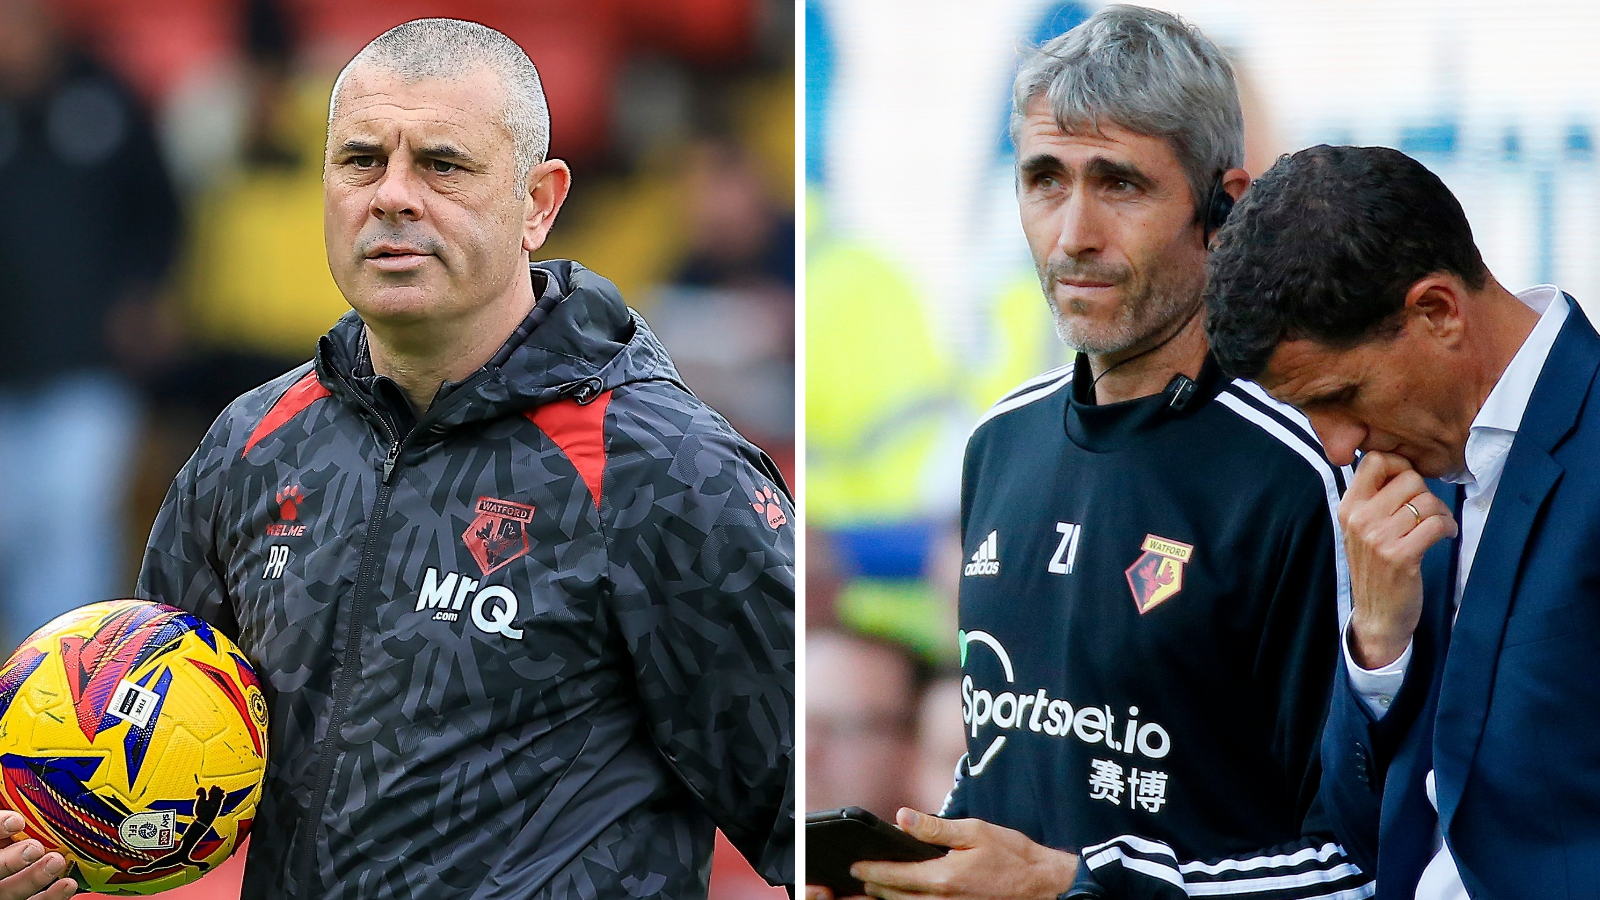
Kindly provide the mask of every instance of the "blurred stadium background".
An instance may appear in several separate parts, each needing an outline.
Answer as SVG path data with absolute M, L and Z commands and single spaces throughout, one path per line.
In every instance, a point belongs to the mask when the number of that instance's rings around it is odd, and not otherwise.
M 1049 39 L 1087 18 L 1100 4 L 1049 0 L 996 0 L 981 7 L 958 0 L 806 0 L 804 11 L 806 116 L 805 389 L 807 548 L 807 810 L 857 804 L 887 817 L 902 803 L 937 811 L 963 747 L 955 637 L 955 591 L 962 561 L 956 530 L 961 452 L 968 429 L 989 404 L 1024 379 L 1068 360 L 1050 324 L 1018 222 L 1006 121 L 1019 48 Z M 1553 281 L 1574 295 L 1593 319 L 1600 311 L 1600 53 L 1600 8 L 1591 3 L 1470 0 L 1145 0 L 1186 17 L 1231 53 L 1240 79 L 1247 132 L 1247 169 L 1258 176 L 1281 154 L 1318 143 L 1388 145 L 1409 153 L 1436 171 L 1461 199 L 1490 268 L 1511 290 Z
M 147 530 L 169 482 L 218 411 L 233 397 L 310 357 L 317 337 L 348 309 L 328 274 L 322 242 L 320 169 L 329 89 L 338 70 L 364 43 L 395 24 L 424 15 L 470 18 L 499 28 L 525 47 L 541 71 L 553 115 L 552 154 L 572 163 L 575 187 L 542 258 L 570 256 L 613 280 L 660 334 L 690 386 L 793 474 L 795 8 L 782 0 L 404 0 L 362 4 L 314 0 L 0 0 L 0 633 L 5 648 L 62 610 L 129 592 Z M 723 843 L 714 864 L 712 897 L 720 900 L 777 896 Z M 227 900 L 238 897 L 242 854 L 197 884 L 169 895 L 178 900 Z

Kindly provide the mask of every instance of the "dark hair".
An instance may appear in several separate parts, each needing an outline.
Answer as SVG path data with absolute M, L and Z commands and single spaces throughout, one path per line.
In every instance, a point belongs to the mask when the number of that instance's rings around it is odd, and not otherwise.
M 1321 145 L 1282 157 L 1251 186 L 1219 232 L 1209 259 L 1206 329 L 1215 355 L 1225 372 L 1250 379 L 1262 373 L 1279 342 L 1305 338 L 1342 350 L 1393 332 L 1410 286 L 1429 274 L 1452 273 L 1476 291 L 1489 276 L 1460 204 L 1435 174 L 1400 151 L 1381 147 L 1337 147 Z

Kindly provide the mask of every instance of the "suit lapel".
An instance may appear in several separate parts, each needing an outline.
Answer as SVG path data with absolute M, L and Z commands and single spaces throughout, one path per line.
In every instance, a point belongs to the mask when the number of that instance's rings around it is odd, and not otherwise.
M 1503 633 L 1512 603 L 1513 588 L 1537 512 L 1563 471 L 1542 448 L 1534 447 L 1520 433 L 1512 448 L 1484 530 L 1451 635 L 1442 678 L 1434 737 L 1434 760 L 1440 815 L 1446 830 L 1456 808 L 1482 734 Z
M 1467 777 L 1482 736 L 1502 640 L 1524 554 L 1538 513 L 1564 472 L 1550 453 L 1572 430 L 1600 360 L 1600 342 L 1577 304 L 1567 297 L 1571 311 L 1541 371 L 1509 454 L 1482 534 L 1451 635 L 1440 688 L 1433 746 L 1440 819 L 1446 832 L 1462 796 Z

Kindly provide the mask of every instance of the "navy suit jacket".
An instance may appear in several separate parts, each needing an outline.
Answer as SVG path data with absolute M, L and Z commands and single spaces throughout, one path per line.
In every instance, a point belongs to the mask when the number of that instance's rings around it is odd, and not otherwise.
M 1439 542 L 1423 560 L 1425 602 L 1403 687 L 1384 716 L 1374 722 L 1352 690 L 1341 663 L 1323 743 L 1323 795 L 1337 833 L 1353 859 L 1377 879 L 1376 900 L 1413 900 L 1417 881 L 1433 853 L 1434 828 L 1441 822 L 1464 883 L 1474 898 L 1600 898 L 1600 391 L 1594 387 L 1600 366 L 1600 336 L 1570 297 L 1571 309 L 1540 374 L 1508 457 L 1453 626 L 1454 541 Z M 1428 770 L 1435 769 L 1438 817 L 1424 792 Z M 1433 485 L 1450 504 L 1455 486 Z

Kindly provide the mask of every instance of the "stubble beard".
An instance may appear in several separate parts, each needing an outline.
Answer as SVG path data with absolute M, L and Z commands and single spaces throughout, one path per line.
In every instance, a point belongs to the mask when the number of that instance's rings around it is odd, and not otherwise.
M 1184 278 L 1175 265 L 1166 267 L 1149 280 L 1137 279 L 1128 267 L 1085 264 L 1069 261 L 1048 263 L 1040 273 L 1041 286 L 1051 311 L 1056 332 L 1064 343 L 1075 350 L 1097 356 L 1123 353 L 1166 331 L 1177 320 L 1189 314 L 1205 288 L 1203 279 Z M 1059 279 L 1068 277 L 1108 281 L 1122 289 L 1123 297 L 1110 321 L 1102 323 L 1089 319 L 1090 309 L 1079 299 L 1068 299 L 1064 311 L 1055 291 Z

